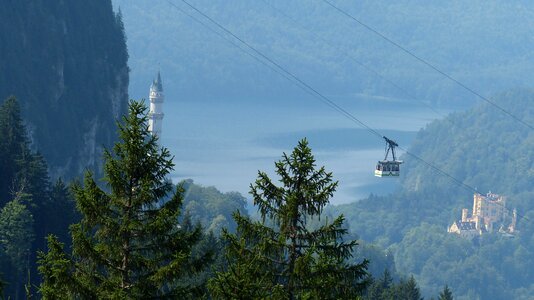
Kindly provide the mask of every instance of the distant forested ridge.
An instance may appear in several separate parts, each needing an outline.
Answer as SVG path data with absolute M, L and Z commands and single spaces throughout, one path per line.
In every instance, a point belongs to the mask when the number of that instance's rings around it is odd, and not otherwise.
M 446 283 L 454 291 L 455 299 L 529 299 L 534 293 L 534 250 L 534 184 L 534 131 L 491 105 L 484 104 L 462 113 L 455 113 L 442 120 L 433 122 L 420 131 L 409 150 L 437 167 L 484 194 L 489 191 L 507 196 L 507 209 L 517 208 L 519 213 L 518 232 L 514 238 L 507 238 L 497 233 L 485 235 L 472 242 L 447 233 L 447 227 L 460 218 L 462 207 L 471 208 L 473 193 L 432 170 L 410 156 L 405 155 L 401 180 L 403 187 L 393 195 L 382 197 L 372 195 L 356 203 L 335 207 L 335 211 L 344 213 L 352 230 L 360 235 L 363 240 L 380 244 L 394 254 L 396 270 L 404 274 L 414 274 L 425 295 L 434 294 Z M 496 95 L 491 100 L 524 122 L 534 125 L 534 90 L 516 89 Z
M 0 100 L 14 94 L 19 100 L 33 150 L 37 149 L 47 160 L 53 177 L 79 175 L 84 168 L 93 168 L 99 165 L 103 145 L 111 145 L 115 138 L 115 120 L 125 111 L 129 78 L 127 62 L 128 57 L 121 17 L 114 13 L 109 0 L 87 1 L 66 1 L 23 0 L 19 1 L 3 1 L 0 11 L 0 93 Z
M 482 192 L 490 190 L 509 195 L 516 195 L 534 192 L 534 134 L 533 130 L 519 122 L 514 117 L 532 126 L 534 122 L 534 89 L 517 89 L 501 93 L 490 100 L 513 115 L 513 118 L 494 106 L 488 104 L 479 106 L 470 111 L 463 113 L 456 113 L 441 121 L 431 123 L 424 129 L 420 131 L 410 148 L 412 152 L 429 161 L 467 184 L 477 188 Z M 432 189 L 448 190 L 451 182 L 416 161 L 406 157 L 405 176 L 401 179 L 406 190 L 413 191 Z
M 476 101 L 466 91 L 338 12 L 322 1 L 243 0 L 231 1 L 198 0 L 192 4 L 323 93 L 333 97 L 348 97 L 360 100 L 378 96 L 372 100 L 396 98 L 408 103 L 413 99 L 362 66 L 366 65 L 407 90 L 419 99 L 444 106 L 467 106 Z M 379 1 L 369 0 L 357 1 L 339 0 L 331 2 L 392 39 L 419 56 L 486 96 L 510 88 L 529 85 L 533 66 L 531 29 L 534 25 L 534 6 L 532 1 L 424 1 Z M 208 30 L 164 1 L 156 2 L 149 0 L 113 0 L 114 5 L 123 11 L 131 58 L 132 80 L 130 91 L 136 97 L 145 97 L 147 85 L 159 63 L 165 72 L 168 99 L 214 98 L 237 99 L 248 97 L 286 100 L 291 95 L 301 96 L 305 94 L 281 77 Z M 205 20 L 180 1 L 174 1 L 177 6 L 200 19 Z
M 183 205 L 184 213 L 192 218 L 192 222 L 199 222 L 208 232 L 212 232 L 218 237 L 222 229 L 225 228 L 231 232 L 235 232 L 236 228 L 236 224 L 232 216 L 232 214 L 238 211 L 243 215 L 248 215 L 246 207 L 246 198 L 237 192 L 232 192 L 222 193 L 213 186 L 205 187 L 194 183 L 190 178 L 179 183 L 178 185 L 183 187 L 184 191 L 184 200 Z
M 60 179 L 54 182 L 50 180 L 45 159 L 38 153 L 31 151 L 26 129 L 21 118 L 19 102 L 14 97 L 10 97 L 0 102 L 0 279 L 1 283 L 0 295 L 2 299 L 4 294 L 13 299 L 21 299 L 28 295 L 25 291 L 33 293 L 33 289 L 29 286 L 39 283 L 36 266 L 36 251 L 45 249 L 45 236 L 54 233 L 60 241 L 70 244 L 70 239 L 68 226 L 78 218 L 75 212 L 75 205 L 67 185 Z

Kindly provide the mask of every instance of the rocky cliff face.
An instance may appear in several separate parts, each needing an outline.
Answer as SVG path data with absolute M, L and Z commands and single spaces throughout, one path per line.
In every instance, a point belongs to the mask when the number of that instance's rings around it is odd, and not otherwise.
M 110 0 L 95 0 L 91 1 L 7 0 L 2 2 L 0 13 L 0 100 L 14 94 L 20 101 L 33 147 L 44 155 L 50 165 L 50 174 L 54 177 L 70 177 L 79 175 L 86 168 L 93 169 L 99 172 L 102 148 L 111 146 L 116 136 L 115 120 L 125 111 L 128 97 L 127 92 L 129 78 L 127 62 L 128 57 L 122 21 L 120 14 L 114 14 Z

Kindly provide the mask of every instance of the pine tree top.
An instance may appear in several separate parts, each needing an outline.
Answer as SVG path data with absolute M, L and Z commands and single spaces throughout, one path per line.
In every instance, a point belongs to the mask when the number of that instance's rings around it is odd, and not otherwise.
M 104 190 L 96 182 L 90 172 L 86 173 L 84 184 L 74 185 L 74 192 L 78 208 L 82 217 L 81 222 L 71 226 L 73 242 L 73 254 L 69 262 L 70 267 L 60 272 L 72 273 L 73 280 L 56 283 L 54 269 L 59 260 L 65 261 L 65 256 L 60 253 L 42 254 L 40 272 L 46 276 L 41 291 L 53 291 L 53 287 L 67 290 L 74 295 L 92 298 L 144 298 L 190 296 L 199 291 L 199 287 L 186 281 L 201 271 L 211 258 L 211 253 L 198 253 L 192 258 L 192 250 L 202 237 L 201 227 L 181 226 L 179 222 L 183 190 L 174 186 L 167 177 L 174 165 L 168 149 L 158 146 L 157 138 L 148 131 L 146 106 L 141 102 L 131 101 L 127 114 L 119 125 L 119 140 L 111 151 L 105 150 L 105 182 L 109 188 Z M 60 252 L 58 243 L 51 239 L 49 243 L 50 251 Z

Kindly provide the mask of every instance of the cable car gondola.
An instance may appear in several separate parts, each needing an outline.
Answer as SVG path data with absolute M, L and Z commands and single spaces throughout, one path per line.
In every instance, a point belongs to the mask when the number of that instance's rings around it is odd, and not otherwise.
M 399 145 L 392 140 L 388 139 L 387 137 L 383 136 L 386 142 L 385 156 L 384 160 L 378 162 L 375 169 L 375 176 L 380 177 L 398 177 L 400 174 L 400 165 L 404 162 L 396 159 L 395 148 Z M 388 160 L 388 156 L 391 149 L 392 159 L 394 160 Z

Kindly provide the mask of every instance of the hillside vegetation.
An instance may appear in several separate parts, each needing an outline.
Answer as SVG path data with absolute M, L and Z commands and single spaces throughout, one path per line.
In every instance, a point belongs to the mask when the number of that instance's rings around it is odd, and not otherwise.
M 408 95 L 360 65 L 363 64 L 404 88 L 419 99 L 445 106 L 463 106 L 472 104 L 470 94 L 451 82 L 335 10 L 322 1 L 287 1 L 275 0 L 253 1 L 214 1 L 198 0 L 191 3 L 243 39 L 325 94 L 337 97 L 350 97 L 375 95 L 412 101 Z M 531 29 L 534 25 L 534 4 L 530 1 L 430 1 L 356 1 L 340 0 L 333 3 L 431 63 L 483 94 L 488 95 L 510 88 L 529 85 L 533 66 Z M 126 29 L 132 74 L 131 94 L 137 97 L 146 97 L 148 84 L 159 67 L 163 70 L 168 98 L 183 101 L 194 99 L 213 98 L 228 100 L 246 97 L 279 99 L 291 95 L 306 96 L 303 92 L 293 86 L 284 78 L 268 69 L 178 10 L 166 1 L 141 0 L 137 1 L 113 0 L 114 6 L 122 10 Z M 172 1 L 175 5 L 205 23 L 210 23 L 180 1 Z
M 115 121 L 125 111 L 127 98 L 128 73 L 126 44 L 121 17 L 113 13 L 110 0 L 86 1 L 63 1 L 24 0 L 20 1 L 3 1 L 0 15 L 0 100 L 14 94 L 20 102 L 22 111 L 33 149 L 39 151 L 47 160 L 53 177 L 69 177 L 80 174 L 85 168 L 93 169 L 98 167 L 103 146 L 110 146 L 116 137 L 114 129 Z
M 461 217 L 461 208 L 472 206 L 472 193 L 409 156 L 405 156 L 401 190 L 391 196 L 383 197 L 372 196 L 356 203 L 335 207 L 336 211 L 344 213 L 353 231 L 359 233 L 364 240 L 377 242 L 395 254 L 396 267 L 399 272 L 415 274 L 425 293 L 432 294 L 446 282 L 460 299 L 508 299 L 526 299 L 533 294 L 534 264 L 534 238 L 534 185 L 534 132 L 520 123 L 489 105 L 481 105 L 469 111 L 453 114 L 443 120 L 434 122 L 421 131 L 409 150 L 482 193 L 490 191 L 507 196 L 507 209 L 517 208 L 519 213 L 519 232 L 515 238 L 505 238 L 498 234 L 490 234 L 472 242 L 447 234 L 446 227 Z M 500 94 L 491 100 L 529 124 L 534 123 L 534 90 L 515 90 Z
M 191 216 L 193 222 L 199 222 L 207 231 L 219 236 L 222 229 L 225 228 L 231 232 L 235 232 L 236 228 L 236 224 L 231 215 L 238 211 L 243 215 L 248 215 L 246 208 L 246 198 L 237 192 L 229 192 L 223 193 L 212 186 L 206 187 L 196 184 L 190 178 L 179 183 L 184 189 L 184 198 L 183 207 L 185 214 Z

